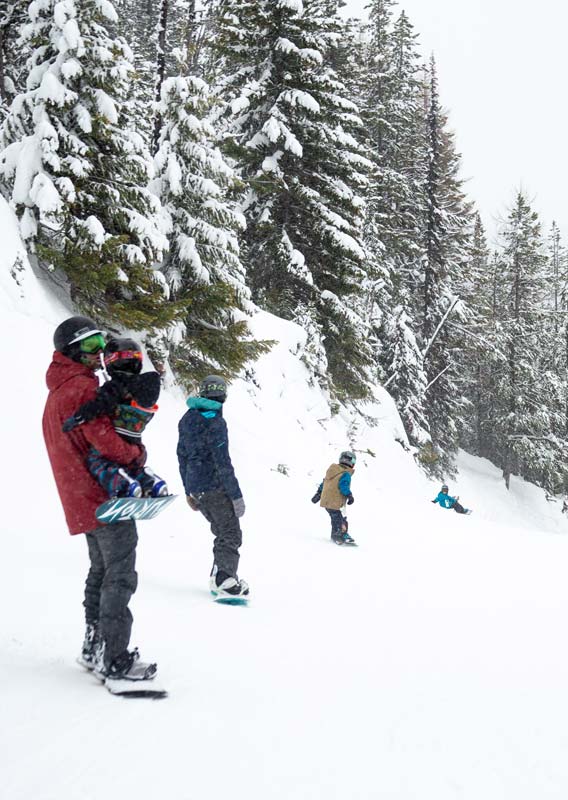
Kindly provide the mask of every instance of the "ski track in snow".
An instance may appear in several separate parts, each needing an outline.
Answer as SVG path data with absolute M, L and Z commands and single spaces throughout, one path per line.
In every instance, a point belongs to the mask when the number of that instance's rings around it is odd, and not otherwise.
M 304 369 L 290 351 L 301 334 L 293 326 L 261 313 L 253 322 L 258 334 L 283 341 L 255 368 L 260 391 L 242 382 L 232 386 L 226 408 L 233 460 L 247 502 L 240 574 L 251 584 L 252 598 L 248 608 L 215 605 L 207 589 L 212 540 L 205 519 L 185 506 L 175 458 L 178 420 L 184 412 L 183 396 L 174 387 L 161 398 L 160 410 L 145 436 L 151 464 L 182 496 L 156 520 L 139 524 L 139 588 L 131 603 L 135 620 L 132 640 L 145 659 L 157 660 L 169 699 L 156 701 L 115 698 L 75 662 L 83 635 L 81 600 L 88 559 L 83 537 L 68 537 L 40 433 L 52 329 L 67 313 L 28 270 L 22 277 L 25 300 L 8 272 L 18 245 L 4 205 L 0 205 L 0 228 L 6 234 L 0 283 L 0 322 L 4 343 L 5 409 L 0 419 L 3 482 L 12 499 L 2 515 L 0 671 L 5 683 L 0 702 L 0 799 L 12 800 L 94 800 L 118 798 L 200 800 L 216 795 L 242 800 L 482 800 L 564 800 L 568 794 L 566 661 L 566 525 L 558 503 L 546 503 L 542 491 L 515 478 L 508 494 L 496 469 L 481 459 L 461 454 L 459 479 L 449 486 L 475 514 L 465 518 L 430 503 L 439 487 L 427 481 L 392 437 L 400 423 L 386 394 L 368 411 L 379 423 L 369 428 L 360 417 L 355 446 L 360 452 L 352 484 L 356 502 L 349 510 L 350 530 L 360 547 L 347 549 L 330 544 L 328 515 L 308 501 L 328 465 L 348 443 L 346 416 L 325 420 L 325 403 L 317 391 L 306 386 Z

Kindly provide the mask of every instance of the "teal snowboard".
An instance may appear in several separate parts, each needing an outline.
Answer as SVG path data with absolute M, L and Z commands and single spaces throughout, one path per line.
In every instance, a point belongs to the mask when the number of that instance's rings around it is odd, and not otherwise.
M 159 514 L 172 502 L 176 499 L 177 495 L 168 495 L 161 497 L 154 497 L 132 498 L 125 497 L 113 498 L 105 502 L 98 507 L 96 511 L 96 518 L 101 522 L 105 524 L 112 524 L 127 520 L 145 520 L 154 518 Z
M 214 601 L 219 604 L 241 606 L 246 606 L 249 600 L 249 596 L 232 596 L 228 594 L 224 593 L 218 593 L 210 592 L 213 596 Z

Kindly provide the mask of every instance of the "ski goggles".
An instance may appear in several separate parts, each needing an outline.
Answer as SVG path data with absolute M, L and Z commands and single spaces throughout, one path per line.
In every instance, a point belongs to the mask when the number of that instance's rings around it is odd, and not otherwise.
M 116 361 L 124 361 L 133 359 L 142 361 L 143 356 L 141 351 L 126 350 L 128 351 L 119 351 L 115 352 L 105 355 L 104 360 L 106 367 Z
M 82 339 L 78 342 L 81 352 L 87 354 L 95 354 L 104 349 L 106 342 L 102 333 L 97 333 Z

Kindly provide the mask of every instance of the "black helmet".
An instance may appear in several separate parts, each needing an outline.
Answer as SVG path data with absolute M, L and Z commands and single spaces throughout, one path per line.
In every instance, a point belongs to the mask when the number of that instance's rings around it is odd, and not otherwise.
M 140 345 L 134 339 L 126 338 L 113 337 L 107 344 L 104 351 L 104 360 L 105 366 L 111 377 L 114 372 L 118 372 L 132 374 L 140 374 L 142 367 L 142 361 L 143 357 Z
M 227 392 L 227 385 L 225 380 L 223 377 L 215 375 L 210 375 L 201 381 L 199 388 L 199 395 L 202 397 L 218 401 L 222 403 L 226 400 Z
M 356 456 L 353 452 L 349 451 L 343 451 L 340 455 L 339 459 L 339 463 L 350 467 L 354 467 L 356 460 Z
M 53 339 L 54 347 L 56 351 L 64 354 L 68 354 L 73 345 L 84 339 L 96 334 L 102 334 L 102 330 L 96 324 L 92 319 L 84 316 L 73 316 L 63 322 L 56 328 Z
M 446 493 L 449 489 L 448 485 L 444 484 L 443 486 L 442 484 L 441 490 L 442 492 L 446 491 Z

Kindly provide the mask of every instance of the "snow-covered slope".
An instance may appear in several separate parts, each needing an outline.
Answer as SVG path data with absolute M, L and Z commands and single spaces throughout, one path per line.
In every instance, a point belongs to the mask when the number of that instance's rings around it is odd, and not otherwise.
M 255 382 L 238 382 L 231 389 L 226 408 L 233 458 L 247 503 L 240 573 L 251 583 L 253 598 L 248 608 L 218 607 L 206 592 L 212 541 L 205 521 L 180 499 L 156 521 L 140 524 L 139 588 L 132 605 L 135 617 L 133 640 L 145 657 L 156 660 L 171 696 L 163 702 L 127 701 L 112 697 L 74 663 L 83 634 L 81 599 L 88 558 L 83 537 L 68 537 L 41 437 L 45 371 L 50 360 L 53 329 L 69 312 L 31 272 L 23 255 L 17 283 L 9 272 L 21 247 L 11 215 L 0 200 L 0 334 L 3 346 L 1 438 L 4 497 L 1 528 L 0 626 L 0 799 L 8 800 L 118 800 L 122 798 L 192 800 L 229 796 L 237 800 L 393 799 L 541 800 L 568 796 L 565 620 L 568 610 L 565 575 L 568 539 L 558 504 L 546 503 L 542 492 L 516 479 L 507 494 L 498 471 L 482 460 L 462 455 L 459 481 L 451 486 L 476 513 L 464 518 L 429 503 L 436 491 L 396 440 L 401 426 L 389 395 L 381 391 L 363 415 L 331 414 L 320 392 L 308 386 L 301 360 L 302 330 L 261 313 L 252 322 L 257 334 L 280 342 L 255 366 Z M 347 550 L 330 545 L 327 514 L 308 502 L 327 465 L 349 444 L 358 451 L 349 528 L 361 546 Z M 146 435 L 151 464 L 181 494 L 175 454 L 178 421 L 185 408 L 180 390 L 170 386 Z

